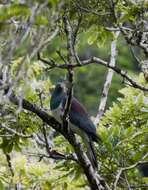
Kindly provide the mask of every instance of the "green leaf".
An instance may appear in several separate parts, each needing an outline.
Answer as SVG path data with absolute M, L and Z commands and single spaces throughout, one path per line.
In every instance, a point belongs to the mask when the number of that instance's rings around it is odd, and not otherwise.
M 3 139 L 3 141 L 1 145 L 0 146 L 3 150 L 5 154 L 8 153 L 10 153 L 12 151 L 13 147 L 13 141 L 7 139 Z
M 48 25 L 49 23 L 48 19 L 46 17 L 39 15 L 36 17 L 36 24 L 39 25 Z
M 4 22 L 4 21 L 9 19 L 14 16 L 26 15 L 30 16 L 31 15 L 31 11 L 29 7 L 26 5 L 11 5 L 13 6 L 5 7 L 0 8 L 0 22 Z
M 5 190 L 4 186 L 1 180 L 0 181 L 0 190 Z
M 93 31 L 93 33 L 89 36 L 88 40 L 88 44 L 91 45 L 96 41 L 98 36 L 97 33 L 98 32 Z

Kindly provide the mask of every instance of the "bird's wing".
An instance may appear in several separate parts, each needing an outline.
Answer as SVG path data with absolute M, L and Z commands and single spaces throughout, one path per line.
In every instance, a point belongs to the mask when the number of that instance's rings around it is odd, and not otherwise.
M 88 136 L 92 138 L 92 140 L 97 142 L 100 141 L 101 141 L 101 139 L 96 133 L 96 128 L 95 126 L 91 120 L 86 110 L 82 104 L 75 98 L 73 97 L 72 99 L 71 106 L 70 110 L 69 115 L 70 122 L 74 125 L 78 127 L 82 130 L 86 132 L 87 135 L 88 133 Z M 66 95 L 63 100 L 63 105 L 62 103 L 63 111 L 65 106 L 66 100 Z
M 72 99 L 71 107 L 69 115 L 70 119 L 70 122 L 77 126 L 81 129 L 85 131 L 85 132 L 93 135 L 93 134 L 95 135 L 96 134 L 96 130 L 95 126 L 91 120 L 90 119 L 85 109 L 81 103 L 80 105 L 80 102 L 75 98 Z

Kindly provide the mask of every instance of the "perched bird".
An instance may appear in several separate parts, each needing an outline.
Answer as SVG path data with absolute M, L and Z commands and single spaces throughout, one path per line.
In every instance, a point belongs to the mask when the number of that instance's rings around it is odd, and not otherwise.
M 76 98 L 72 97 L 71 105 L 69 113 L 69 125 L 72 131 L 77 134 L 81 136 L 87 148 L 87 154 L 94 168 L 97 169 L 98 166 L 97 161 L 96 154 L 95 154 L 93 142 L 97 142 L 101 141 L 101 138 L 97 135 L 95 126 L 91 120 L 86 110 L 83 106 Z M 64 110 L 66 102 L 67 96 L 66 91 L 66 87 L 64 83 L 58 83 L 55 88 L 51 97 L 50 106 L 52 113 L 56 120 L 58 120 L 61 124 L 62 120 L 62 117 L 64 113 Z

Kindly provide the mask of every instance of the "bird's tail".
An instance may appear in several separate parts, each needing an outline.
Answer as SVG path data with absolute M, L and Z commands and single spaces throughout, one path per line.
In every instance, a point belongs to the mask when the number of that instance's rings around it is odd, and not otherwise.
M 87 152 L 88 158 L 89 158 L 91 163 L 92 163 L 93 168 L 96 170 L 98 169 L 98 166 L 96 154 L 94 149 L 94 145 L 92 139 L 89 139 L 88 148 Z

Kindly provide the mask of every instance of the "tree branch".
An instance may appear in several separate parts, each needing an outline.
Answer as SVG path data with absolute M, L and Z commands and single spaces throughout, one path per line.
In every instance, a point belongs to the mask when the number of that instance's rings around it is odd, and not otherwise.
M 3 124 L 0 124 L 0 128 L 2 128 L 13 134 L 23 138 L 31 138 L 34 136 L 32 135 L 25 135 L 21 133 L 20 133 L 13 129 L 8 127 Z
M 11 182 L 13 184 L 14 171 L 12 165 L 11 161 L 11 157 L 10 154 L 5 154 L 8 166 L 12 177 Z M 14 186 L 15 190 L 18 190 L 17 184 L 14 185 L 15 187 Z
M 50 153 L 50 155 L 37 153 L 31 153 L 27 152 L 28 155 L 36 157 L 39 157 L 39 160 L 42 160 L 44 158 L 49 158 L 47 159 L 51 158 L 55 160 L 70 160 L 78 162 L 78 161 L 75 156 L 71 154 L 72 155 L 66 155 L 56 152 L 58 151 L 52 150 Z
M 100 104 L 98 109 L 98 113 L 95 120 L 95 124 L 98 125 L 100 120 L 102 117 L 104 113 L 107 101 L 109 90 L 109 89 L 111 85 L 112 80 L 114 72 L 113 70 L 109 68 L 108 71 L 106 78 L 106 80 L 104 84 L 104 89 L 103 87 L 102 95 L 100 100 Z M 115 38 L 111 43 L 111 53 L 109 65 L 113 67 L 115 67 L 116 59 L 117 51 L 116 49 L 117 39 L 120 33 L 119 31 L 118 31 L 114 33 Z
M 85 66 L 95 63 L 95 64 L 102 65 L 111 69 L 116 72 L 116 73 L 120 75 L 129 82 L 129 85 L 133 87 L 144 91 L 148 91 L 148 87 L 146 87 L 138 83 L 129 76 L 126 71 L 122 70 L 119 68 L 118 67 L 109 65 L 108 62 L 105 61 L 97 57 L 93 57 L 91 58 L 90 58 L 86 60 L 81 61 L 81 64 L 63 64 L 61 65 L 54 62 L 51 66 L 53 67 L 51 68 L 61 68 L 59 69 L 75 68 Z M 39 61 L 40 60 L 49 65 L 50 65 L 50 62 L 44 59 L 39 57 Z

